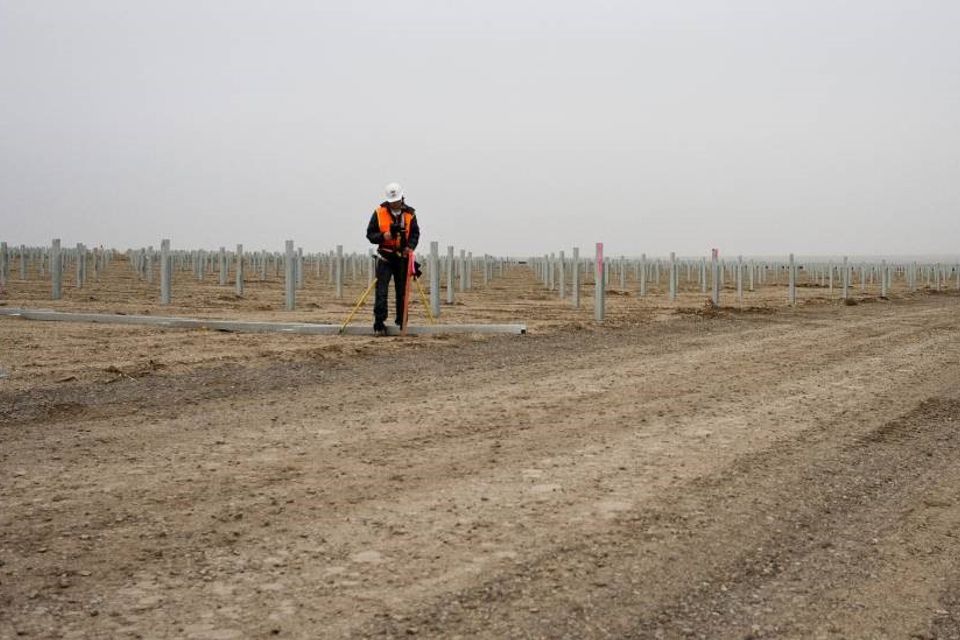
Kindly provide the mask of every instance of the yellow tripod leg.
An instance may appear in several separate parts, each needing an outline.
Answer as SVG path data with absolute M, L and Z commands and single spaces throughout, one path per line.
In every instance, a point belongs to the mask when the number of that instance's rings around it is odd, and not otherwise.
M 378 281 L 375 278 L 370 284 L 366 290 L 361 296 L 351 312 L 345 321 L 341 326 L 339 332 L 342 334 L 346 327 L 360 308 L 364 303 L 370 292 Z
M 427 300 L 422 284 L 418 278 L 416 281 L 420 294 L 422 302 L 427 314 L 431 324 L 436 324 L 436 321 L 434 317 L 430 306 Z

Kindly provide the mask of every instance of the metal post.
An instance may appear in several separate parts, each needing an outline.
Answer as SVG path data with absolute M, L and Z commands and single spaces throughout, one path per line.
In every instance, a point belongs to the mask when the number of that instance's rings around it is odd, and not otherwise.
M 170 251 L 170 239 L 161 239 L 160 272 L 160 286 L 161 290 L 160 301 L 160 305 L 168 305 L 171 303 L 172 295 L 171 278 L 172 274 L 169 251 Z
M 558 269 L 558 279 L 559 299 L 563 300 L 565 296 L 565 260 L 564 251 L 559 251 L 559 258 L 557 267 Z
M 465 275 L 466 279 L 466 288 L 468 291 L 472 290 L 472 281 L 473 261 L 473 257 L 472 252 L 468 252 L 467 256 L 466 265 Z
M 719 307 L 720 295 L 720 278 L 718 256 L 718 249 L 714 248 L 711 253 L 712 281 L 712 295 L 711 299 L 714 305 Z
M 439 246 L 437 241 L 431 241 L 430 246 L 429 266 L 430 282 L 430 299 L 431 309 L 435 319 L 440 317 L 440 276 L 439 253 Z
M 572 251 L 572 272 L 571 277 L 573 305 L 575 309 L 580 307 L 581 288 L 580 277 L 580 265 L 579 248 L 575 246 Z
M 595 322 L 602 323 L 604 319 L 605 303 L 605 267 L 603 253 L 603 242 L 596 243 L 595 266 Z
M 9 252 L 7 242 L 0 242 L 0 287 L 5 286 L 9 280 Z
M 344 274 L 343 273 L 343 249 L 342 245 L 336 245 L 335 268 L 336 299 L 341 299 L 343 295 Z
M 794 256 L 792 252 L 789 256 L 788 292 L 789 303 L 792 307 L 796 305 L 796 268 Z
M 75 285 L 77 289 L 83 289 L 83 266 L 82 251 L 83 247 L 82 243 L 77 243 L 75 251 Z
M 291 311 L 295 309 L 297 277 L 295 262 L 296 258 L 293 240 L 285 240 L 285 306 L 286 310 Z
M 736 286 L 737 288 L 738 302 L 741 307 L 743 306 L 743 262 L 742 255 L 738 255 L 737 259 Z
M 243 245 L 238 243 L 236 247 L 235 264 L 235 292 L 237 296 L 242 296 L 244 292 L 244 281 L 243 258 Z
M 844 300 L 848 299 L 850 282 L 850 271 L 848 263 L 848 257 L 844 255 L 842 263 L 843 272 L 842 275 L 842 299 Z
M 295 259 L 295 265 L 296 269 L 295 276 L 296 288 L 303 288 L 304 284 L 304 271 L 303 266 L 304 262 L 302 246 L 301 248 L 297 248 Z M 353 263 L 353 267 L 354 279 L 356 279 L 356 261 L 354 258 Z
M 642 253 L 640 258 L 639 273 L 638 277 L 639 283 L 639 293 L 640 297 L 644 297 L 646 295 L 647 275 L 647 269 L 646 254 Z
M 670 301 L 675 301 L 677 297 L 677 273 L 675 252 L 671 252 L 670 255 L 669 282 L 668 288 Z
M 61 241 L 57 238 L 52 241 L 50 260 L 50 270 L 52 278 L 52 290 L 51 294 L 53 300 L 59 300 L 62 296 L 62 290 Z
M 448 246 L 447 251 L 447 257 L 445 266 L 446 272 L 446 289 L 447 293 L 446 300 L 447 304 L 454 304 L 454 246 Z
M 227 263 L 225 247 L 221 246 L 219 250 L 218 268 L 219 270 L 219 286 L 226 286 L 227 282 Z

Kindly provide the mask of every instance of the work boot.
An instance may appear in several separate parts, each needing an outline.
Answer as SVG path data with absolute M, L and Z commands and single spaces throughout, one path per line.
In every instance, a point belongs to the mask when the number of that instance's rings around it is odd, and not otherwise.
M 374 335 L 379 336 L 387 336 L 387 331 L 385 325 L 381 322 L 375 322 L 373 329 Z

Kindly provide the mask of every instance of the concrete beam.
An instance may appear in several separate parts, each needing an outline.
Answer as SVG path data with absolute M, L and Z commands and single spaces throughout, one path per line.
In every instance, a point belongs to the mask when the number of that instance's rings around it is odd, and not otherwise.
M 11 316 L 29 320 L 154 326 L 166 328 L 201 329 L 249 333 L 287 333 L 311 335 L 335 335 L 340 333 L 340 325 L 286 322 L 267 322 L 220 320 L 193 318 L 63 312 L 0 307 L 0 316 Z M 504 334 L 521 335 L 526 333 L 526 326 L 522 324 L 465 324 L 461 325 L 438 325 L 408 326 L 407 335 L 492 334 Z M 347 326 L 342 333 L 349 335 L 373 335 L 372 326 Z M 399 328 L 388 326 L 388 335 L 400 335 Z

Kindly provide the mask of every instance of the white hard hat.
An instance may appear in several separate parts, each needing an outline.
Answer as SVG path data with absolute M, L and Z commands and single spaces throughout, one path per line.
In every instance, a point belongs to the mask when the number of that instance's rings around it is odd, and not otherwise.
M 386 195 L 386 201 L 390 203 L 398 202 L 404 198 L 404 191 L 399 183 L 394 182 L 386 185 L 385 189 Z

